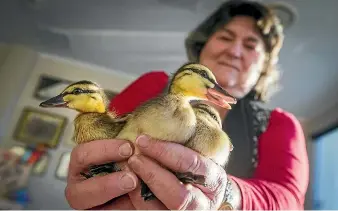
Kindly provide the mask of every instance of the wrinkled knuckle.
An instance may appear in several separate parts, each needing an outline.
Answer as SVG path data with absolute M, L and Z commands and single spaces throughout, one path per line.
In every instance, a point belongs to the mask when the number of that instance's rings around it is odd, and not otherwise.
M 192 159 L 183 159 L 183 156 L 181 155 L 177 157 L 176 165 L 178 169 L 180 172 L 184 172 L 188 171 L 193 173 L 197 172 L 197 171 L 200 167 L 201 166 L 201 162 L 200 158 L 196 155 L 193 156 Z
M 183 158 L 182 160 L 182 156 L 178 156 L 176 162 L 176 166 L 179 172 L 184 172 L 190 169 L 185 169 L 184 166 L 187 166 L 183 164 L 186 162 Z
M 73 150 L 73 158 L 77 164 L 78 165 L 83 166 L 88 164 L 87 162 L 88 156 L 88 152 L 85 150 L 84 150 L 82 146 L 78 146 L 77 148 Z
M 156 176 L 154 172 L 151 171 L 151 172 L 146 173 L 145 177 L 145 181 L 144 182 L 148 184 L 155 184 L 156 180 Z
M 199 157 L 196 154 L 191 161 L 189 167 L 188 166 L 188 171 L 192 172 L 193 173 L 197 172 L 201 165 L 201 161 Z
M 165 144 L 161 143 L 159 143 L 156 152 L 157 150 L 157 155 L 158 157 L 162 157 L 163 155 L 165 158 L 168 153 L 168 148 Z
M 219 183 L 224 184 L 227 182 L 228 178 L 227 174 L 226 174 L 225 170 L 221 169 L 223 170 L 219 173 L 218 179 Z
M 218 184 L 222 184 L 225 185 L 228 179 L 228 177 L 224 169 L 223 168 L 221 169 L 220 170 L 217 175 L 217 182 Z
M 109 142 L 103 142 L 101 151 L 102 155 L 104 155 L 109 153 Z
M 226 187 L 227 179 L 228 181 L 227 174 L 226 175 L 225 171 L 218 171 L 212 179 L 209 181 L 208 188 L 211 191 L 216 195 L 222 194 L 224 191 Z

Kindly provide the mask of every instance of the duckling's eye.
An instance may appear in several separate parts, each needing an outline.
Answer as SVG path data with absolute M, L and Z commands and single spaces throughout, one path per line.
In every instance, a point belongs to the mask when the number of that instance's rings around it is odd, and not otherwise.
M 215 117 L 217 116 L 213 114 L 212 117 L 214 120 L 218 121 L 217 117 Z
M 209 78 L 208 74 L 205 72 L 203 72 L 201 73 L 202 77 L 207 78 Z
M 76 88 L 71 92 L 76 95 L 83 93 L 83 90 L 79 88 Z

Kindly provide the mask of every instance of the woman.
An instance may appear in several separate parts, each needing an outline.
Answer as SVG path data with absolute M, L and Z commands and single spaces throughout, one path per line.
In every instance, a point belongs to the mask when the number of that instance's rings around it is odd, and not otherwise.
M 132 147 L 124 140 L 100 140 L 77 147 L 72 151 L 66 197 L 71 206 L 76 209 L 100 208 L 117 209 L 241 209 L 249 210 L 265 209 L 303 209 L 304 200 L 308 182 L 308 160 L 303 132 L 299 123 L 293 115 L 280 109 L 269 110 L 260 105 L 269 98 L 269 93 L 278 80 L 276 65 L 283 40 L 283 33 L 277 19 L 267 7 L 259 3 L 235 0 L 226 2 L 190 34 L 186 41 L 189 59 L 206 65 L 213 71 L 220 85 L 240 100 L 230 111 L 217 107 L 223 120 L 223 129 L 229 134 L 235 147 L 226 170 L 205 159 L 199 157 L 189 149 L 172 143 L 161 143 L 142 136 L 136 141 L 144 156 L 132 156 Z M 130 112 L 143 101 L 159 94 L 167 84 L 169 78 L 161 73 L 147 73 L 132 84 L 111 102 L 111 106 L 121 113 Z M 131 171 L 114 173 L 104 177 L 82 180 L 79 172 L 90 164 L 94 164 L 127 159 Z M 208 187 L 184 186 L 168 171 L 160 167 L 157 161 L 174 170 L 190 171 L 207 176 Z M 138 176 L 147 183 L 159 200 L 145 202 L 141 199 Z M 143 86 L 151 82 L 153 89 L 146 87 L 147 93 L 141 91 Z

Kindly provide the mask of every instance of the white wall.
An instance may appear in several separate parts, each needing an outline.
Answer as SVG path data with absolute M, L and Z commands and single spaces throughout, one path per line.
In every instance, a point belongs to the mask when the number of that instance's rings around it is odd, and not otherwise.
M 27 80 L 33 70 L 37 60 L 37 53 L 29 49 L 21 47 L 16 45 L 10 46 L 1 43 L 0 48 L 0 101 L 1 99 L 0 108 L 0 142 L 4 142 L 6 134 L 8 134 L 8 123 L 12 113 L 13 113 L 16 105 L 28 81 Z
M 85 79 L 93 80 L 100 84 L 103 88 L 112 90 L 118 92 L 130 83 L 134 78 L 109 70 L 76 62 L 38 53 L 26 48 L 18 46 L 1 46 L 0 47 L 0 62 L 2 61 L 0 76 L 0 99 L 7 99 L 1 101 L 0 107 L 1 117 L 1 139 L 0 144 L 3 148 L 22 144 L 11 138 L 22 110 L 26 106 L 28 106 L 63 115 L 68 117 L 68 123 L 62 136 L 61 141 L 57 148 L 49 150 L 49 154 L 52 159 L 48 166 L 47 174 L 42 177 L 33 176 L 29 181 L 28 189 L 32 202 L 27 209 L 69 209 L 68 205 L 64 197 L 64 190 L 66 183 L 55 178 L 55 173 L 60 157 L 62 153 L 71 151 L 72 145 L 68 144 L 71 139 L 73 126 L 72 122 L 77 112 L 61 108 L 59 109 L 44 109 L 38 107 L 40 101 L 33 97 L 35 87 L 41 74 L 46 74 L 60 78 L 64 78 L 73 81 Z

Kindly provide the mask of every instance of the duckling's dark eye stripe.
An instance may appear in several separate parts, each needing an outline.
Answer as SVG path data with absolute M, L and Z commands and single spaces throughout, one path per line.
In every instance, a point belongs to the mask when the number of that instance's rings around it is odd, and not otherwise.
M 78 95 L 79 94 L 95 93 L 99 93 L 99 91 L 89 90 L 82 90 L 81 92 L 75 93 L 73 92 L 75 91 L 69 92 L 64 92 L 63 94 L 64 96 L 70 94 Z
M 204 73 L 206 73 L 206 72 L 200 69 L 192 68 L 187 68 L 187 70 L 189 70 L 198 74 L 212 82 L 215 83 L 215 82 L 212 78 L 211 79 L 207 73 L 204 77 Z
M 98 91 L 90 90 L 82 90 L 81 94 L 82 93 L 98 93 Z
M 176 80 L 186 75 L 190 75 L 192 74 L 187 72 L 185 73 L 184 73 L 178 77 L 177 76 Z

